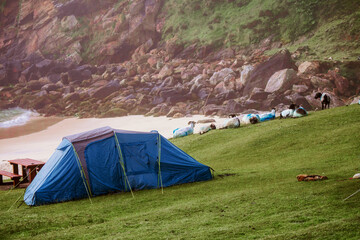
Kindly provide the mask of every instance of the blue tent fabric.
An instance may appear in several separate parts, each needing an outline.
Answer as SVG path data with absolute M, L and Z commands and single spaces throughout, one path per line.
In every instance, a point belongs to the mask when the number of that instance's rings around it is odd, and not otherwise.
M 212 179 L 210 167 L 203 165 L 187 154 L 156 132 L 140 132 L 117 130 L 107 127 L 65 137 L 56 150 L 26 190 L 24 200 L 27 205 L 39 205 L 60 202 L 101 195 L 113 192 L 125 191 L 136 190 L 157 188 L 192 182 L 204 181 Z

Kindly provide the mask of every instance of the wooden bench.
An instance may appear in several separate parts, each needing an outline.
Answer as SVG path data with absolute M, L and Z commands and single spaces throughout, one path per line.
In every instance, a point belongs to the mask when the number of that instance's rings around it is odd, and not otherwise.
M 1 170 L 0 171 L 0 185 L 4 185 L 3 178 L 3 176 L 7 176 L 8 177 L 12 180 L 13 180 L 13 186 L 16 187 L 18 185 L 19 181 L 19 180 L 22 176 L 17 174 L 13 174 L 13 173 Z

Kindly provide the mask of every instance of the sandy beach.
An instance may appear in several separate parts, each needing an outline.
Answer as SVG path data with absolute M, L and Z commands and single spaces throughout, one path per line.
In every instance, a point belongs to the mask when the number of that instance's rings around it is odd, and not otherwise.
M 199 115 L 189 117 L 173 119 L 165 117 L 147 117 L 137 115 L 114 118 L 105 118 L 101 119 L 91 118 L 86 119 L 70 118 L 62 120 L 51 120 L 40 117 L 36 118 L 36 121 L 30 121 L 25 125 L 15 127 L 17 133 L 21 132 L 28 135 L 17 136 L 20 134 L 5 136 L 14 130 L 9 129 L 0 131 L 0 169 L 10 171 L 11 169 L 6 160 L 21 158 L 30 158 L 46 162 L 59 144 L 64 136 L 70 135 L 94 129 L 100 127 L 109 126 L 116 129 L 120 129 L 138 131 L 147 131 L 156 130 L 166 138 L 172 137 L 172 130 L 179 127 L 187 126 L 188 121 L 196 121 L 210 118 Z M 218 117 L 214 117 L 217 123 L 221 123 L 224 119 Z M 195 127 L 195 134 L 201 125 L 201 123 Z M 52 126 L 49 121 L 54 124 Z

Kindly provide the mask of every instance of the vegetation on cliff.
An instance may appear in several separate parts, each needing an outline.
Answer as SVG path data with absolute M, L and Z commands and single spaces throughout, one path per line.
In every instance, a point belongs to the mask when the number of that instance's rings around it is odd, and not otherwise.
M 269 37 L 278 42 L 273 48 L 285 46 L 294 50 L 301 46 L 309 46 L 311 53 L 309 58 L 338 57 L 353 57 L 360 54 L 360 6 L 357 1 L 347 0 L 331 0 L 327 1 L 311 0 L 282 0 L 278 1 L 268 0 L 226 0 L 221 1 L 189 0 L 178 1 L 174 0 L 168 0 L 163 10 L 166 14 L 166 21 L 163 33 L 164 40 L 175 37 L 180 42 L 186 44 L 197 42 L 202 45 L 209 45 L 215 47 L 248 47 L 253 44 L 257 44 Z

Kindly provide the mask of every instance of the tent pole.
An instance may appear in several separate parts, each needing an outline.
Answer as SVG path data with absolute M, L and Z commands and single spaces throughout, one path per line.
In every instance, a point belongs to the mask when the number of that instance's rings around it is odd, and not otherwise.
M 162 191 L 162 195 L 163 193 L 163 185 L 162 183 L 161 168 L 160 164 L 161 160 L 161 137 L 159 133 L 158 138 L 158 162 L 159 168 L 158 172 L 159 170 L 158 179 L 158 184 L 159 186 L 159 181 L 160 179 L 160 184 Z
M 128 179 L 126 173 L 124 165 L 124 162 L 120 146 L 117 136 L 114 130 L 114 134 L 118 150 L 119 154 L 119 161 L 124 173 L 125 179 L 126 177 L 126 182 L 127 182 L 131 192 L 133 199 L 134 197 L 134 195 Z M 126 184 L 125 185 L 126 187 Z
M 77 152 L 73 144 L 71 142 L 73 149 L 74 153 L 75 152 L 77 160 L 78 160 L 78 165 L 80 172 L 84 185 L 85 188 L 89 199 L 91 204 L 92 204 L 91 196 L 89 195 L 92 195 L 90 188 L 85 176 L 84 171 L 84 170 L 81 163 Z M 86 181 L 86 182 L 85 184 L 84 177 Z M 81 168 L 79 167 L 81 166 Z M 80 166 L 79 165 L 80 163 Z

